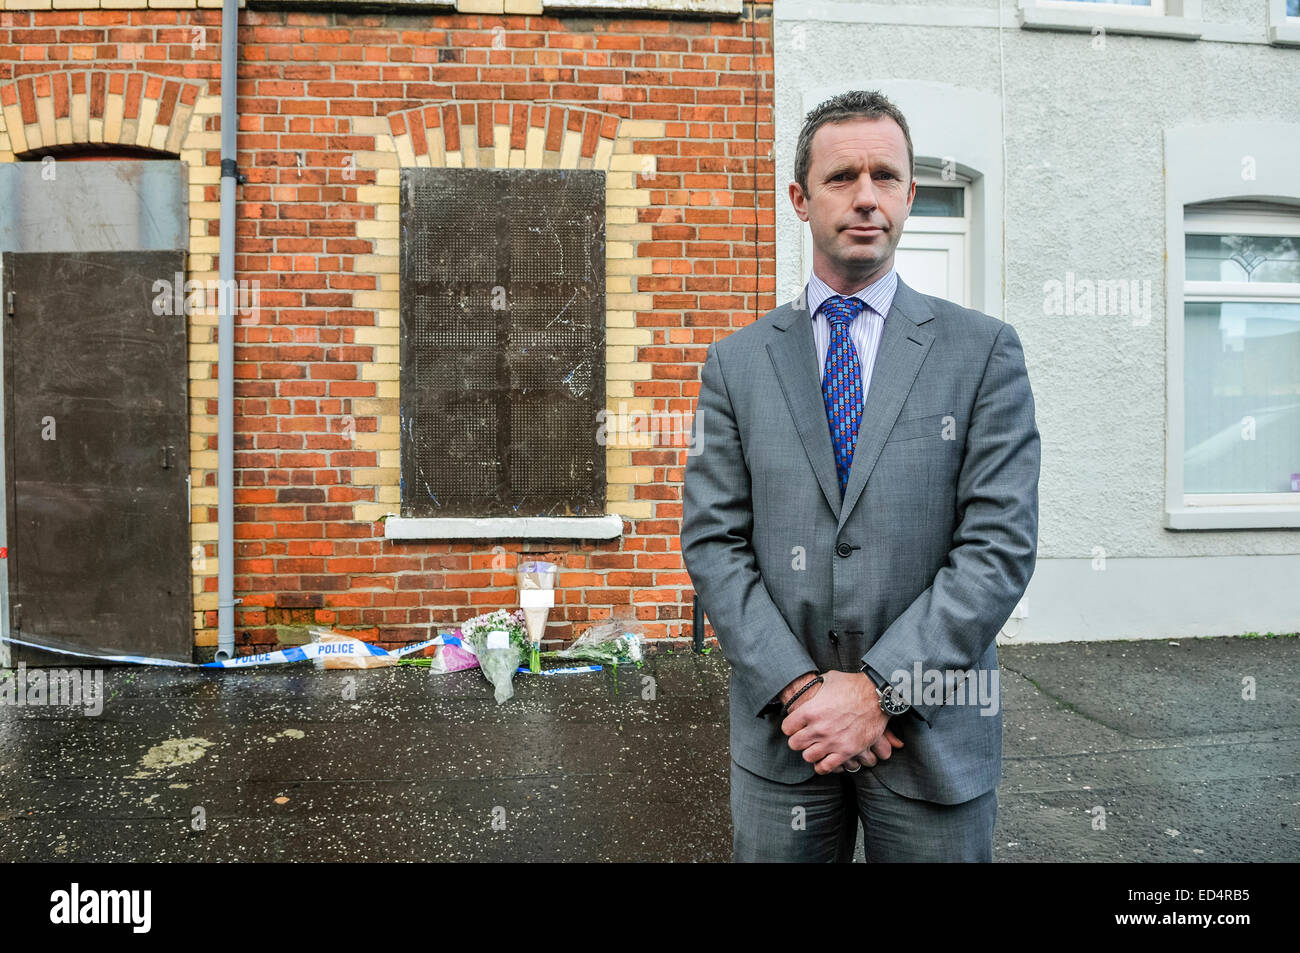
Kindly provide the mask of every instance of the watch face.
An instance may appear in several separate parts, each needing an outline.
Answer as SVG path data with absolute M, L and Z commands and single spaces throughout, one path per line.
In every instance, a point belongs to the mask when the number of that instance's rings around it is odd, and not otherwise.
M 905 713 L 910 707 L 895 690 L 892 685 L 888 685 L 880 690 L 882 710 L 891 715 L 899 715 Z

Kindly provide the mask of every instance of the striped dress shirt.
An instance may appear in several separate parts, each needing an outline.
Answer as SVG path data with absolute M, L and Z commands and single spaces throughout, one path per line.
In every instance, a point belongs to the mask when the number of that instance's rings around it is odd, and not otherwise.
M 862 390 L 864 401 L 868 393 L 876 356 L 883 331 L 883 323 L 892 303 L 898 280 L 897 272 L 892 268 L 885 276 L 858 291 L 852 296 L 861 299 L 868 307 L 848 325 L 863 375 Z M 818 309 L 825 300 L 837 293 L 818 277 L 815 272 L 811 272 L 805 291 L 805 301 L 812 316 L 815 350 L 819 364 L 820 377 L 824 380 L 826 357 L 830 342 L 830 323 L 824 313 L 818 313 Z

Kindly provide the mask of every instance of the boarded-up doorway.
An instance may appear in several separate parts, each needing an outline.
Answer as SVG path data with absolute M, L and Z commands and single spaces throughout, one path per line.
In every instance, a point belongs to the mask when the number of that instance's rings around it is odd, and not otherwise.
M 11 629 L 17 639 L 96 653 L 133 653 L 188 660 L 191 639 L 187 485 L 188 453 L 185 316 L 153 313 L 154 281 L 172 284 L 185 267 L 182 252 L 4 254 L 6 431 Z M 19 645 L 17 657 L 30 663 L 53 661 Z
M 162 237 L 122 227 L 122 221 L 172 219 L 185 210 L 172 199 L 160 210 L 147 184 L 157 170 L 141 174 L 126 163 L 127 171 L 77 170 L 89 192 L 96 176 L 109 175 L 141 195 L 138 209 L 119 199 L 105 216 L 71 216 L 42 236 L 8 244 L 0 253 L 0 304 L 3 308 L 4 539 L 9 634 L 15 639 L 98 655 L 134 654 L 189 661 L 192 657 L 187 317 L 171 303 L 185 298 L 171 292 L 185 274 L 184 225 Z M 10 661 L 54 665 L 77 664 L 71 657 L 12 644 Z M 59 171 L 67 189 L 72 174 L 65 165 Z M 165 248 L 132 248 L 136 244 L 173 245 Z

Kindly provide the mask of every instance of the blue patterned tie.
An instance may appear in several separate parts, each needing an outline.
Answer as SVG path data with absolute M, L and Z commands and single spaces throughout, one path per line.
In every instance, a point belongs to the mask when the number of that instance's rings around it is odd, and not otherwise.
M 830 342 L 827 351 L 822 388 L 842 498 L 846 487 L 862 415 L 863 404 L 862 375 L 859 359 L 849 332 L 849 323 L 861 314 L 867 305 L 860 299 L 855 297 L 831 296 L 818 309 L 825 314 L 831 326 Z

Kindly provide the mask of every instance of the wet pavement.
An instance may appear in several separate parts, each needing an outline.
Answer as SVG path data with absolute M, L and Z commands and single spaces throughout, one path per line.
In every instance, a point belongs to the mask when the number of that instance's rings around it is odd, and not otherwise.
M 421 860 L 724 861 L 730 859 L 726 664 L 717 649 L 705 657 L 680 649 L 651 655 L 643 668 L 554 677 L 516 676 L 516 697 L 499 708 L 478 670 L 435 676 L 419 668 L 324 672 L 307 665 L 243 672 L 105 668 L 103 713 L 88 716 L 79 708 L 0 705 L 0 860 L 76 861 Z M 1005 762 L 994 849 L 997 861 L 1297 861 L 1300 855 L 1300 637 L 1009 646 L 1001 647 Z M 1243 679 L 1254 679 L 1255 698 L 1242 699 Z

